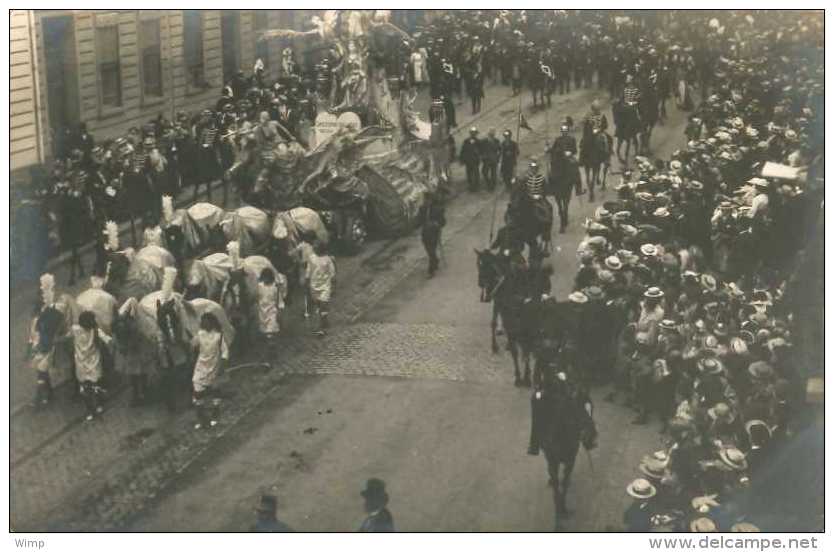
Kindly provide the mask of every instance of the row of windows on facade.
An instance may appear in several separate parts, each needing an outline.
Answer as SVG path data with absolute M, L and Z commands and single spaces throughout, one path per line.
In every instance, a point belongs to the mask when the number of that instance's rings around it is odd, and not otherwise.
M 102 104 L 107 107 L 118 107 L 122 105 L 122 93 L 118 25 L 99 27 L 96 30 L 97 55 Z M 144 97 L 163 97 L 160 20 L 158 18 L 141 21 L 139 28 L 139 43 L 141 50 L 141 74 Z M 206 87 L 203 44 L 202 15 L 198 10 L 184 10 L 183 15 L 183 52 L 189 85 L 196 88 Z M 268 64 L 268 49 L 264 41 L 256 41 L 256 56 L 262 59 Z M 265 18 L 256 18 L 256 31 L 265 30 Z

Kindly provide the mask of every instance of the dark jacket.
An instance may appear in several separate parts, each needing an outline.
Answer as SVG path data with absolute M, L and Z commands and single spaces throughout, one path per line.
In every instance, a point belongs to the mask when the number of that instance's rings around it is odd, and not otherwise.
M 476 165 L 481 161 L 480 142 L 477 138 L 469 137 L 463 142 L 459 156 L 460 161 L 466 165 Z
M 480 153 L 485 165 L 492 165 L 494 166 L 498 164 L 501 151 L 501 142 L 496 138 L 485 137 L 480 143 Z
M 358 531 L 361 532 L 394 532 L 395 530 L 392 514 L 385 508 L 382 509 L 369 515 L 363 522 Z

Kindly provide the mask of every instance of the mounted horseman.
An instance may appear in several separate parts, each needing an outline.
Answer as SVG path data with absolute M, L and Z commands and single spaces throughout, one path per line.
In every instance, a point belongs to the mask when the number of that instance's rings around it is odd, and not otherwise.
M 589 451 L 596 447 L 597 432 L 593 419 L 593 405 L 587 390 L 574 376 L 570 366 L 556 366 L 541 370 L 542 384 L 534 393 L 531 399 L 531 431 L 528 454 L 537 455 L 540 450 L 544 452 L 550 479 L 548 484 L 552 487 L 555 510 L 555 525 L 558 530 L 560 518 L 569 516 L 566 499 L 572 473 L 580 445 Z
M 591 111 L 584 117 L 582 129 L 582 137 L 580 143 L 580 165 L 585 169 L 585 179 L 589 192 L 589 201 L 595 201 L 594 191 L 597 184 L 604 186 L 604 178 L 600 181 L 600 170 L 610 157 L 612 147 L 611 138 L 607 133 L 608 123 L 607 118 L 601 112 L 599 100 L 594 100 L 591 105 Z
M 577 195 L 583 193 L 581 189 L 581 179 L 577 159 L 577 146 L 576 139 L 570 135 L 570 127 L 564 122 L 560 129 L 561 134 L 547 150 L 550 155 L 550 164 L 549 191 L 554 197 L 557 207 L 560 220 L 560 233 L 564 233 L 568 223 L 568 210 L 572 192 L 575 188 Z
M 633 74 L 627 74 L 625 78 L 625 85 L 621 96 L 615 107 L 617 114 L 617 126 L 616 135 L 618 139 L 617 144 L 617 155 L 622 164 L 627 165 L 630 151 L 633 143 L 635 155 L 639 154 L 639 143 L 642 126 L 638 106 L 641 96 L 641 91 L 636 84 Z M 626 145 L 625 159 L 620 155 L 623 141 Z
M 529 263 L 535 268 L 539 267 L 542 261 L 549 253 L 553 220 L 553 208 L 544 195 L 544 177 L 539 171 L 537 162 L 531 162 L 527 177 L 525 187 L 517 189 L 512 197 L 508 206 L 508 211 L 518 237 L 529 249 Z

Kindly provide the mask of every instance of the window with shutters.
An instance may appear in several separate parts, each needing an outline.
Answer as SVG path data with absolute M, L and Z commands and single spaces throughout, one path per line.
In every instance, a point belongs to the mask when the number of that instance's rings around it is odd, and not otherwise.
M 142 76 L 143 96 L 148 97 L 159 97 L 163 96 L 161 50 L 160 23 L 158 18 L 141 21 L 139 38 L 141 50 L 142 64 Z
M 189 87 L 197 88 L 201 88 L 205 86 L 205 75 L 203 40 L 202 13 L 198 10 L 184 10 L 183 15 L 183 32 L 185 65 L 187 70 Z
M 119 34 L 117 25 L 96 27 L 96 43 L 101 104 L 105 107 L 120 107 L 122 104 L 121 73 L 119 61 Z

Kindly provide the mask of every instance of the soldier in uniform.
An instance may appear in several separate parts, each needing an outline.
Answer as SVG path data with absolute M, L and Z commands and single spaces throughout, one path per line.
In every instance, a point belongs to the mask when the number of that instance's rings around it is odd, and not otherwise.
M 496 128 L 490 128 L 487 137 L 481 141 L 481 156 L 483 161 L 482 170 L 483 179 L 487 190 L 491 191 L 495 188 L 497 181 L 496 174 L 501 148 L 501 144 L 496 137 Z
M 502 133 L 504 138 L 500 145 L 500 154 L 501 172 L 502 180 L 507 190 L 510 190 L 515 173 L 518 159 L 520 152 L 518 143 L 513 140 L 511 131 L 507 129 Z
M 211 201 L 211 183 L 220 173 L 220 166 L 217 148 L 217 139 L 219 131 L 214 115 L 211 110 L 206 109 L 201 112 L 200 119 L 194 127 L 194 134 L 197 145 L 197 151 L 198 175 L 194 185 L 194 194 L 193 201 L 197 202 L 200 185 L 205 183 L 208 202 Z
M 467 182 L 469 191 L 474 192 L 479 190 L 480 186 L 480 180 L 479 176 L 481 159 L 480 142 L 477 136 L 479 130 L 475 127 L 470 128 L 470 135 L 462 144 L 459 156 L 460 161 L 464 164 L 466 168 Z
M 570 135 L 570 128 L 564 124 L 560 128 L 561 134 L 549 149 L 550 155 L 550 185 L 551 191 L 556 201 L 560 222 L 560 233 L 564 233 L 568 223 L 568 211 L 572 188 L 577 187 L 577 194 L 581 193 L 581 178 L 576 160 L 577 146 L 575 138 Z

